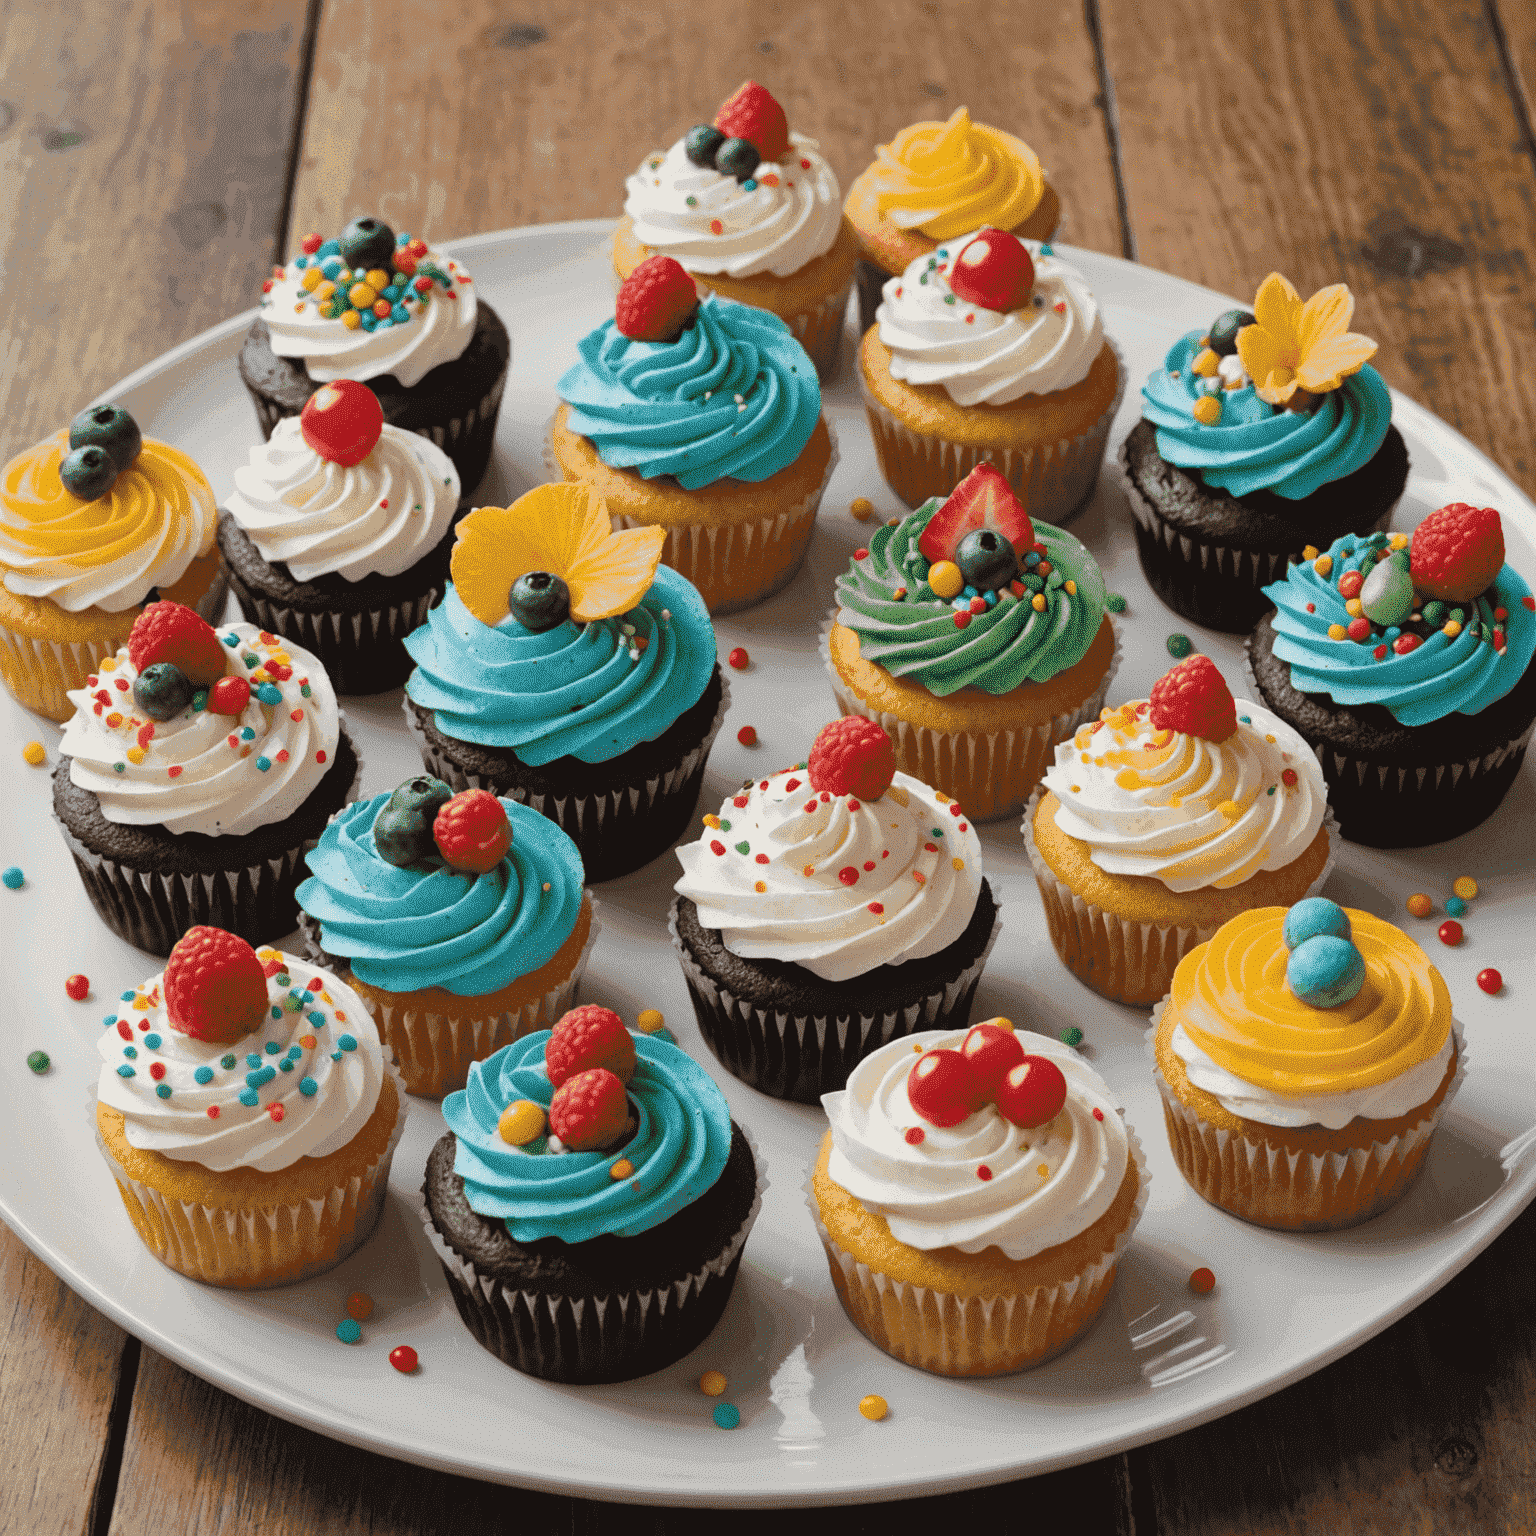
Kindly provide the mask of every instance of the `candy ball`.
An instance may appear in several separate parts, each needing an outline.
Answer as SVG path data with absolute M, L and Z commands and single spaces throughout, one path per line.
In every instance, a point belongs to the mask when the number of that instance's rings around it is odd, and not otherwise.
M 1013 234 L 989 226 L 982 229 L 956 253 L 949 270 L 948 281 L 955 296 L 965 302 L 998 312 L 1007 312 L 1026 306 L 1035 281 L 1033 260 L 1026 246 Z
M 1467 904 L 1462 898 L 1454 896 L 1446 900 L 1445 909 L 1448 916 L 1454 918 L 1460 918 L 1466 914 Z
M 244 676 L 228 675 L 217 680 L 210 690 L 208 703 L 212 712 L 222 715 L 239 716 L 247 706 L 251 695 L 250 684 Z
M 120 472 L 110 453 L 103 447 L 93 444 L 74 449 L 65 456 L 59 467 L 59 476 L 66 490 L 72 495 L 83 501 L 94 501 L 111 491 Z
M 516 580 L 510 591 L 509 604 L 511 616 L 526 629 L 535 633 L 547 631 L 561 624 L 569 617 L 570 607 L 569 588 L 563 579 L 549 572 L 534 571 L 525 573 Z
M 957 563 L 942 559 L 931 566 L 928 573 L 928 582 L 935 595 L 946 600 L 957 596 L 965 584 L 965 578 Z
M 1459 946 L 1463 942 L 1464 934 L 1462 924 L 1452 919 L 1448 919 L 1439 926 L 1437 933 L 1440 940 L 1449 947 Z
M 1416 918 L 1424 918 L 1430 915 L 1433 909 L 1432 899 L 1425 893 L 1419 892 L 1413 894 L 1408 897 L 1405 905 L 1408 912 Z
M 300 415 L 300 430 L 306 444 L 323 459 L 348 467 L 358 464 L 370 453 L 378 441 L 384 424 L 382 409 L 375 395 L 365 384 L 345 379 L 323 385 L 308 399 Z
M 1414 587 L 1405 562 L 1398 557 L 1379 562 L 1366 577 L 1360 589 L 1359 596 L 1364 616 L 1380 626 L 1398 625 L 1411 613 L 1414 601 Z
M 702 168 L 714 168 L 716 153 L 725 140 L 725 135 L 717 128 L 710 124 L 699 124 L 689 130 L 684 142 L 685 153 L 690 162 Z
M 1469 876 L 1460 876 L 1453 882 L 1453 892 L 1459 898 L 1469 901 L 1477 896 L 1479 888 L 1476 880 Z
M 138 456 L 142 447 L 142 434 L 133 417 L 122 407 L 106 404 L 93 407 L 79 414 L 70 425 L 69 446 L 71 450 L 91 446 L 104 448 L 120 472 L 128 468 Z
M 1288 950 L 1294 950 L 1308 939 L 1318 936 L 1332 936 L 1348 941 L 1353 936 L 1348 914 L 1337 904 L 1321 897 L 1311 897 L 1294 904 L 1287 913 L 1282 930 L 1283 941 Z
M 1255 315 L 1239 308 L 1222 313 L 1209 328 L 1207 343 L 1211 350 L 1219 356 L 1234 355 L 1237 350 L 1237 333 L 1244 327 L 1255 323 Z
M 384 266 L 389 263 L 395 248 L 395 236 L 393 230 L 379 219 L 369 216 L 352 219 L 343 231 L 338 243 L 340 255 L 352 269 L 359 270 Z
M 1291 992 L 1301 1001 L 1315 1007 L 1332 1008 L 1348 1002 L 1358 994 L 1366 980 L 1364 958 L 1351 941 L 1331 934 L 1319 934 L 1304 941 L 1291 951 L 1287 964 L 1286 975 Z
M 191 702 L 194 690 L 191 683 L 178 667 L 171 663 L 165 662 L 150 665 L 134 679 L 133 696 L 140 710 L 152 720 L 163 722 L 172 719 L 183 711 Z
M 1496 969 L 1492 968 L 1485 968 L 1478 973 L 1475 979 L 1477 986 L 1487 994 L 1496 995 L 1502 990 L 1503 984 L 1502 974 Z

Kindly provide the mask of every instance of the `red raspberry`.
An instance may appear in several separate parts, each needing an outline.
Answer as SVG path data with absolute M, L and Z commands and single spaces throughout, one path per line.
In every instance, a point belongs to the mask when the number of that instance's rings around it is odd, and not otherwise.
M 484 874 L 495 867 L 506 855 L 512 844 L 512 830 L 506 811 L 496 796 L 483 789 L 473 789 L 457 793 L 440 807 L 433 824 L 433 838 L 441 855 L 453 869 Z
M 1494 508 L 1478 508 L 1455 502 L 1429 514 L 1413 533 L 1410 554 L 1410 573 L 1415 587 L 1432 598 L 1455 603 L 1465 603 L 1481 595 L 1492 584 L 1506 560 L 1500 515 Z
M 624 1136 L 631 1123 L 624 1083 L 611 1071 L 600 1067 L 577 1074 L 556 1089 L 549 1110 L 549 1125 L 552 1132 L 568 1148 L 574 1151 L 591 1151 L 613 1146 Z
M 766 88 L 749 79 L 722 105 L 713 124 L 727 136 L 751 141 L 765 162 L 778 160 L 789 151 L 789 132 L 784 109 Z
M 226 651 L 213 628 L 192 609 L 167 599 L 146 605 L 133 625 L 128 642 L 129 660 L 138 673 L 157 663 L 173 663 L 196 687 L 209 687 L 226 672 Z
M 638 265 L 621 284 L 615 306 L 615 325 L 621 333 L 634 340 L 659 342 L 674 341 L 697 310 L 699 299 L 693 279 L 677 260 L 655 254 Z
M 267 1009 L 267 987 L 264 969 L 253 948 L 241 937 L 212 926 L 192 926 L 173 947 L 164 971 L 164 994 L 170 1027 L 192 1038 L 219 1043 L 232 1043 L 260 1027 Z
M 840 796 L 846 794 L 865 802 L 875 801 L 890 787 L 897 769 L 894 747 L 886 732 L 877 724 L 857 716 L 846 716 L 825 726 L 815 740 L 808 759 L 808 777 L 814 790 Z
M 636 1070 L 637 1054 L 633 1038 L 615 1012 L 599 1005 L 585 1005 L 569 1011 L 555 1024 L 545 1047 L 545 1066 L 551 1084 L 558 1088 L 575 1075 L 601 1067 L 606 1069 L 627 1084 Z
M 1234 699 L 1220 672 L 1208 657 L 1196 653 L 1175 666 L 1153 686 L 1150 698 L 1150 719 L 1154 728 L 1196 736 L 1214 742 L 1224 741 L 1235 733 L 1237 724 Z

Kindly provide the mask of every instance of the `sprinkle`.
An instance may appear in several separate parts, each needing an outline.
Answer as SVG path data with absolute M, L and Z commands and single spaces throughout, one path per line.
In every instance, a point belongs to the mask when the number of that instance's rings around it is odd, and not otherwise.
M 318 1085 L 312 1077 L 305 1075 L 298 1084 L 299 1092 L 306 1097 L 312 1097 L 318 1092 Z
M 920 1127 L 915 1126 L 905 1130 L 904 1139 L 908 1145 L 921 1145 L 925 1139 L 925 1131 Z
M 850 503 L 850 513 L 856 520 L 867 521 L 872 517 L 874 510 L 872 502 L 864 497 L 857 497 Z
M 1037 1166 L 1037 1175 L 1042 1178 L 1049 1178 L 1049 1165 L 1043 1162 Z
M 738 646 L 732 649 L 727 657 L 728 663 L 734 670 L 743 670 L 749 665 L 750 659 L 747 649 Z
M 1478 973 L 1475 979 L 1478 987 L 1488 995 L 1497 995 L 1503 989 L 1503 979 L 1501 973 L 1495 968 L 1486 968 Z
M 1469 902 L 1477 896 L 1479 888 L 1477 882 L 1470 876 L 1460 876 L 1453 882 L 1453 891 L 1455 896 Z
M 388 1356 L 388 1361 L 392 1367 L 403 1374 L 411 1374 L 417 1369 L 419 1361 L 417 1351 L 409 1345 L 400 1345 L 391 1350 Z
M 877 1394 L 868 1394 L 860 1399 L 858 1406 L 859 1413 L 869 1421 L 878 1422 L 884 1419 L 888 1412 L 888 1405 L 885 1399 Z
M 610 1178 L 616 1181 L 630 1178 L 635 1171 L 632 1162 L 626 1158 L 621 1158 L 610 1167 Z
M 719 1397 L 725 1392 L 728 1386 L 728 1379 L 721 1371 L 711 1369 L 704 1372 L 698 1379 L 698 1388 L 705 1395 L 711 1397 Z
M 355 1291 L 346 1298 L 345 1307 L 347 1316 L 360 1322 L 366 1320 L 372 1315 L 375 1305 L 373 1299 L 367 1292 Z
M 1448 919 L 1439 926 L 1438 935 L 1440 941 L 1449 947 L 1455 947 L 1461 944 L 1464 936 L 1462 925 L 1453 919 Z
M 737 737 L 738 743 L 745 747 L 751 747 L 756 745 L 758 740 L 757 733 L 754 727 L 750 725 L 744 725 L 738 730 Z
M 959 871 L 965 868 L 964 860 L 955 856 L 952 860 L 952 866 L 955 870 Z
M 1198 1295 L 1207 1295 L 1215 1288 L 1216 1278 L 1212 1270 L 1206 1267 L 1201 1267 L 1194 1270 L 1189 1277 L 1188 1284 L 1191 1291 Z
M 1059 1037 L 1063 1043 L 1075 1049 L 1083 1042 L 1083 1032 L 1078 1026 L 1069 1026 L 1061 1031 Z
M 26 1065 L 34 1074 L 41 1075 L 47 1072 L 51 1066 L 50 1058 L 47 1053 L 41 1050 L 34 1050 L 26 1056 Z M 125 1075 L 133 1075 L 130 1067 Z
M 1166 646 L 1167 652 L 1178 660 L 1188 656 L 1193 651 L 1193 645 L 1189 637 L 1181 632 L 1174 632 L 1167 637 Z
M 643 1010 L 639 1014 L 637 1020 L 637 1026 L 642 1033 L 651 1034 L 657 1032 L 665 1027 L 665 1016 L 660 1010 L 652 1008 Z
M 875 915 L 883 915 L 885 909 L 882 903 L 876 902 L 872 902 L 868 904 L 868 910 Z
M 1433 910 L 1433 904 L 1431 899 L 1426 893 L 1418 892 L 1409 896 L 1405 904 L 1408 912 L 1416 918 L 1427 918 Z
M 42 764 L 46 761 L 46 753 L 40 741 L 33 740 L 26 743 L 23 749 L 24 760 L 29 764 L 35 766 Z
M 13 865 L 0 872 L 0 883 L 4 884 L 6 888 L 13 890 L 20 889 L 24 883 L 25 879 L 23 870 L 18 866 Z
M 712 1417 L 715 1424 L 723 1430 L 731 1430 L 737 1428 L 741 1418 L 740 1411 L 733 1404 L 721 1403 L 715 1407 Z
M 711 840 L 709 846 L 711 852 L 717 856 L 723 856 L 727 851 L 725 845 L 717 840 Z
M 362 1338 L 362 1330 L 360 1322 L 356 1319 L 349 1316 L 337 1324 L 335 1331 L 337 1338 L 345 1344 L 355 1344 Z
M 969 626 L 972 617 L 969 610 L 957 612 L 953 615 L 953 620 L 955 627 L 962 630 Z
M 1313 569 L 1318 576 L 1325 578 L 1331 574 L 1333 567 L 1333 561 L 1331 555 L 1324 554 L 1317 557 L 1313 562 Z
M 135 1070 L 132 1066 L 122 1065 L 117 1068 L 117 1073 L 120 1077 L 127 1078 L 131 1078 L 136 1075 Z
M 1100 1108 L 1095 1107 L 1092 1112 L 1095 1120 L 1102 1122 L 1104 1118 L 1103 1112 Z
M 860 546 L 853 553 L 853 559 L 856 561 L 861 561 L 868 558 L 869 552 L 868 548 Z
M 163 1082 L 158 1082 L 155 1089 L 156 1095 L 162 1099 L 169 1099 L 172 1095 L 172 1089 L 170 1085 Z

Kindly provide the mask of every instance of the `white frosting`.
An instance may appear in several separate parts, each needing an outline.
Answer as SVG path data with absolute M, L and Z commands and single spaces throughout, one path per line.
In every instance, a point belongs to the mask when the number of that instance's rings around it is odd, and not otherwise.
M 983 876 L 977 831 L 955 804 L 914 778 L 898 772 L 886 793 L 870 804 L 814 791 L 804 768 L 783 771 L 728 799 L 719 811 L 720 828 L 707 827 L 700 841 L 676 849 L 684 872 L 674 889 L 695 903 L 702 926 L 720 930 L 725 948 L 744 959 L 773 959 L 797 964 L 834 983 L 940 952 L 963 934 L 974 914 Z
M 130 1146 L 222 1172 L 244 1167 L 272 1173 L 307 1157 L 323 1158 L 352 1141 L 375 1112 L 386 1068 L 379 1035 L 361 998 L 334 976 L 293 955 L 272 952 L 287 969 L 267 977 L 268 1007 L 259 1030 L 233 1043 L 199 1041 L 171 1028 L 163 997 L 163 975 L 154 976 L 136 991 L 144 1006 L 125 1001 L 97 1041 L 103 1064 L 98 1081 L 98 1100 L 125 1115 L 124 1134 Z M 323 982 L 323 993 L 296 1006 L 292 991 L 301 995 L 312 978 Z M 248 1076 L 271 1068 L 272 1078 L 250 1086 Z M 196 1080 L 199 1067 L 212 1074 L 206 1083 Z M 255 1105 L 242 1102 L 241 1093 L 257 1098 Z M 151 1072 L 157 1064 L 165 1069 L 158 1079 Z
M 1317 836 L 1326 811 L 1326 786 L 1317 760 L 1297 731 L 1259 705 L 1237 700 L 1238 730 L 1223 743 L 1154 729 L 1144 700 L 1123 706 L 1095 729 L 1085 726 L 1058 746 L 1043 783 L 1061 801 L 1054 823 L 1064 833 L 1089 845 L 1091 861 L 1109 874 L 1154 877 L 1176 892 L 1237 886 L 1259 872 L 1282 869 L 1299 858 Z M 1126 710 L 1137 710 L 1135 730 L 1116 729 Z
M 237 469 L 227 508 L 266 562 L 285 564 L 298 582 L 334 572 L 353 582 L 372 574 L 390 577 L 409 569 L 433 550 L 449 531 L 460 497 L 459 475 L 449 457 L 427 438 L 386 424 L 374 449 L 358 465 L 346 466 L 325 460 L 305 442 L 298 416 L 280 420 L 269 440 L 250 450 L 248 464 Z
M 1076 1237 L 1107 1213 L 1121 1188 L 1130 1155 L 1128 1135 L 1117 1102 L 1107 1084 L 1070 1048 L 1048 1037 L 1018 1032 L 1026 1054 L 1047 1057 L 1059 1067 L 1067 1080 L 1067 1098 L 1059 1115 L 1037 1129 L 1018 1129 L 990 1103 L 949 1129 L 929 1125 L 910 1107 L 906 1078 L 924 1050 L 960 1047 L 967 1031 L 926 1031 L 890 1042 L 859 1063 L 849 1076 L 847 1090 L 822 1096 L 833 1136 L 828 1175 L 870 1211 L 885 1218 L 895 1239 L 922 1252 L 951 1246 L 972 1254 L 996 1246 L 1010 1259 L 1023 1260 Z M 906 1139 L 913 1126 L 924 1133 L 915 1145 Z
M 131 687 L 137 675 L 125 647 L 82 689 L 67 693 L 76 711 L 65 727 L 59 750 L 71 759 L 70 782 L 96 795 L 106 820 L 125 825 L 159 825 L 174 833 L 240 835 L 293 815 L 331 769 L 340 733 L 340 715 L 334 690 L 321 664 L 310 652 L 280 637 L 268 645 L 255 625 L 236 623 L 219 627 L 220 637 L 238 636 L 240 644 L 226 648 L 227 673 L 250 680 L 253 693 L 239 717 L 188 707 L 168 721 L 151 721 L 136 707 Z M 292 674 L 261 683 L 253 676 L 268 661 Z M 276 689 L 276 702 L 261 701 L 257 688 Z M 154 729 L 141 745 L 140 736 L 151 725 Z M 143 752 L 136 763 L 130 751 Z
M 787 277 L 832 248 L 841 224 L 842 200 L 837 178 L 812 139 L 791 133 L 789 151 L 777 162 L 762 162 L 754 174 L 755 190 L 748 191 L 732 177 L 691 163 L 681 139 L 664 154 L 654 151 L 627 180 L 624 212 L 633 220 L 635 238 L 653 251 L 672 257 L 692 272 L 740 277 L 764 273 Z M 719 233 L 712 232 L 713 221 L 722 225 Z
M 891 376 L 917 386 L 942 385 L 959 406 L 1008 403 L 1029 394 L 1045 394 L 1065 389 L 1085 379 L 1105 343 L 1099 306 L 1082 273 L 1057 257 L 1041 255 L 1037 242 L 1024 241 L 1034 261 L 1035 281 L 1030 299 L 1024 308 L 1002 313 L 965 302 L 951 293 L 946 275 L 949 261 L 975 236 L 970 234 L 943 242 L 933 254 L 921 256 L 883 286 L 877 317 L 879 340 L 891 352 Z
M 260 313 L 269 328 L 271 349 L 276 356 L 301 359 L 309 378 L 320 384 L 345 378 L 364 382 L 387 374 L 407 388 L 415 386 L 432 368 L 461 357 L 473 336 L 477 321 L 477 293 L 464 268 L 439 249 L 429 248 L 418 267 L 434 264 L 453 279 L 452 298 L 436 284 L 424 309 L 414 298 L 405 301 L 411 317 L 403 323 L 382 320 L 375 330 L 349 329 L 340 318 L 326 319 L 301 284 L 305 271 L 290 263 L 263 300 Z

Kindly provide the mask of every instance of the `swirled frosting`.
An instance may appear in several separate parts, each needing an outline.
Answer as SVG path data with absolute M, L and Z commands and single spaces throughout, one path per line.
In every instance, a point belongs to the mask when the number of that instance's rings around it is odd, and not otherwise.
M 381 319 L 374 330 L 348 328 L 341 318 L 325 319 L 302 285 L 306 271 L 291 261 L 262 299 L 259 313 L 269 328 L 271 351 L 277 356 L 301 360 L 308 377 L 319 384 L 346 378 L 363 382 L 386 375 L 394 377 L 404 388 L 414 387 L 431 369 L 462 356 L 478 325 L 476 291 L 465 268 L 438 248 L 429 247 L 419 266 L 434 266 L 449 276 L 452 287 L 435 289 L 425 306 L 413 300 L 408 320 Z
M 0 576 L 7 590 L 19 596 L 48 599 L 72 614 L 94 607 L 117 613 L 141 603 L 153 588 L 175 585 L 195 559 L 213 550 L 217 509 L 211 487 L 193 459 L 164 443 L 145 438 L 140 454 L 103 497 L 84 502 L 65 489 L 58 470 L 69 449 L 67 428 L 11 459 L 0 476 Z
M 251 449 L 247 464 L 236 469 L 227 508 L 266 562 L 284 564 L 298 582 L 333 573 L 355 582 L 371 574 L 394 576 L 417 564 L 443 540 L 453 520 L 460 494 L 459 475 L 448 455 L 425 437 L 385 424 L 373 451 L 351 467 L 322 458 L 303 438 L 300 417 L 280 420 L 268 441 Z
M 716 641 L 707 610 L 693 585 L 669 567 L 659 565 L 652 585 L 635 608 L 617 617 L 579 624 L 571 620 L 537 634 L 509 616 L 491 628 L 469 613 L 450 583 L 444 600 L 404 642 L 416 666 L 405 687 L 408 697 L 434 713 L 438 730 L 458 740 L 514 750 L 522 762 L 537 766 L 568 755 L 588 763 L 605 762 L 659 736 L 702 697 L 714 672 Z
M 1051 570 L 1042 579 L 1028 563 L 1022 580 L 994 595 L 983 613 L 970 614 L 963 629 L 955 621 L 962 608 L 969 612 L 970 588 L 951 601 L 939 598 L 926 583 L 930 564 L 919 548 L 920 535 L 944 500 L 935 497 L 894 526 L 879 527 L 870 538 L 867 558 L 854 560 L 837 581 L 837 622 L 859 636 L 860 656 L 898 677 L 910 678 L 940 697 L 972 685 L 999 696 L 1030 682 L 1042 682 L 1074 666 L 1088 651 L 1104 620 L 1106 593 L 1102 573 L 1086 547 L 1069 532 L 1036 520 L 1034 553 Z M 1036 595 L 1045 598 L 1041 611 L 1033 606 Z
M 97 1041 L 103 1063 L 98 1082 L 98 1101 L 124 1114 L 124 1133 L 130 1146 L 222 1172 L 244 1167 L 268 1173 L 289 1167 L 304 1157 L 323 1158 L 353 1140 L 375 1112 L 386 1068 L 380 1038 L 363 1001 L 334 976 L 297 957 L 267 948 L 258 952 L 267 969 L 268 1007 L 258 1030 L 233 1043 L 197 1040 L 177 1031 L 170 1024 L 163 993 L 163 975 L 155 975 L 120 1001 Z
M 920 121 L 900 131 L 889 144 L 878 146 L 873 171 L 878 211 L 899 229 L 916 229 L 937 241 L 987 225 L 1010 231 L 1029 217 L 1041 200 L 1046 182 L 1037 156 L 1021 140 L 1003 131 L 973 122 L 966 108 L 959 107 L 946 122 Z
M 950 1247 L 974 1254 L 996 1246 L 1008 1259 L 1024 1260 L 1077 1236 L 1109 1212 L 1123 1183 L 1131 1154 L 1128 1133 L 1111 1089 L 1075 1051 L 1048 1037 L 1018 1032 L 1026 1053 L 1049 1058 L 1067 1079 L 1067 1098 L 1059 1115 L 1037 1129 L 1018 1129 L 990 1103 L 948 1129 L 920 1121 L 908 1099 L 906 1078 L 924 1050 L 959 1048 L 966 1030 L 920 1032 L 886 1044 L 853 1067 L 846 1090 L 822 1096 L 834 1139 L 827 1175 L 873 1213 L 885 1217 L 893 1238 L 921 1252 Z M 916 1125 L 924 1134 L 913 1144 L 905 1133 Z
M 700 840 L 676 849 L 684 873 L 674 889 L 696 904 L 701 925 L 721 931 L 724 947 L 743 958 L 788 961 L 836 983 L 939 952 L 963 935 L 974 914 L 982 880 L 980 845 L 976 831 L 949 798 L 901 772 L 881 798 L 869 803 L 813 790 L 804 770 L 791 768 L 729 797 Z
M 558 392 L 571 408 L 566 425 L 590 440 L 605 464 L 634 470 L 646 479 L 669 474 L 690 491 L 727 478 L 760 483 L 796 461 L 806 446 L 821 414 L 821 392 L 813 364 L 785 322 L 771 313 L 705 294 L 694 319 L 675 341 L 659 343 L 631 340 L 609 319 L 579 342 L 580 360 L 559 379 Z
M 205 690 L 171 720 L 152 721 L 136 707 L 132 687 L 137 674 L 125 646 L 88 678 L 86 688 L 68 693 L 76 711 L 65 727 L 59 750 L 70 759 L 70 782 L 96 795 L 105 819 L 123 825 L 161 825 L 171 832 L 238 836 L 295 814 L 331 767 L 340 733 L 340 716 L 334 689 L 317 658 L 294 643 L 266 636 L 253 625 L 238 622 L 219 629 L 226 648 L 226 674 L 247 679 L 252 694 L 238 717 L 208 710 Z
M 1361 568 L 1362 558 L 1384 554 L 1389 535 L 1344 536 L 1330 547 L 1325 575 L 1311 559 L 1291 565 L 1285 578 L 1263 589 L 1274 605 L 1275 656 L 1290 664 L 1291 685 L 1301 693 L 1326 695 L 1342 706 L 1382 704 L 1400 724 L 1415 728 L 1454 714 L 1475 715 L 1513 690 L 1536 655 L 1536 619 L 1530 586 L 1508 563 L 1502 567 L 1492 587 L 1474 602 L 1446 607 L 1459 632 L 1448 634 L 1445 627 L 1408 623 L 1401 628 L 1423 642 L 1402 654 L 1395 647 L 1398 631 L 1373 632 L 1366 643 L 1330 638 L 1330 626 L 1346 630 L 1352 619 L 1337 583 L 1344 571 Z
M 297 889 L 298 905 L 320 924 L 322 949 L 345 959 L 362 982 L 397 992 L 439 987 L 459 997 L 496 992 L 518 976 L 531 974 L 551 960 L 575 929 L 583 898 L 583 865 L 574 843 L 558 826 L 516 801 L 502 800 L 512 827 L 512 845 L 506 857 L 488 873 L 469 874 L 438 864 L 400 868 L 380 858 L 373 842 L 373 821 L 391 797 L 384 793 L 346 807 L 333 818 L 305 860 L 312 873 Z
M 712 1078 L 680 1048 L 651 1036 L 634 1036 L 638 1067 L 626 1087 L 637 1130 L 623 1146 L 609 1151 L 549 1153 L 542 1138 L 522 1148 L 507 1144 L 497 1132 L 498 1117 L 509 1104 L 525 1098 L 548 1108 L 554 1094 L 543 1063 L 548 1030 L 529 1035 L 470 1066 L 467 1087 L 444 1098 L 442 1115 L 457 1139 L 454 1170 L 463 1180 L 466 1201 L 479 1215 L 504 1221 L 513 1240 L 527 1244 L 551 1236 L 571 1245 L 607 1235 L 630 1237 L 654 1228 L 700 1198 L 719 1180 L 728 1158 L 732 1134 L 729 1108 Z M 620 1155 L 634 1167 L 630 1177 L 615 1179 L 609 1171 Z
M 1175 892 L 1237 886 L 1261 871 L 1278 870 L 1295 861 L 1311 845 L 1324 821 L 1327 788 L 1314 754 L 1296 731 L 1261 706 L 1237 700 L 1238 730 L 1223 742 L 1152 727 L 1147 700 L 1104 710 L 1101 720 L 1079 728 L 1073 739 L 1058 745 L 1043 783 L 1061 802 L 1054 821 L 1060 831 L 1087 844 L 1093 864 L 1111 874 L 1157 878 Z
M 1264 403 L 1244 375 L 1239 388 L 1220 392 L 1221 415 L 1213 425 L 1196 421 L 1192 410 L 1206 383 L 1190 366 L 1201 347 L 1201 333 L 1193 332 L 1172 344 L 1162 368 L 1151 373 L 1142 391 L 1144 417 L 1156 427 L 1157 452 L 1170 464 L 1198 471 L 1205 483 L 1239 497 L 1265 489 L 1286 500 L 1299 500 L 1365 466 L 1381 448 L 1390 425 L 1391 399 L 1381 375 L 1370 364 L 1344 379 L 1340 387 L 1326 393 L 1312 412 L 1292 412 Z
M 959 300 L 948 288 L 948 264 L 974 236 L 968 233 L 947 241 L 931 254 L 918 257 L 901 275 L 885 281 L 877 314 L 879 341 L 890 351 L 891 376 L 916 386 L 941 385 L 959 406 L 1007 404 L 1029 394 L 1046 394 L 1068 388 L 1087 377 L 1105 342 L 1098 303 L 1079 270 L 1055 256 L 1042 254 L 1039 243 L 1024 241 L 1035 262 L 1035 282 L 1028 306 L 1003 313 Z
M 813 139 L 791 133 L 789 151 L 778 161 L 758 165 L 750 191 L 733 177 L 689 161 L 682 139 L 664 153 L 652 153 L 627 180 L 624 212 L 633 220 L 635 237 L 650 250 L 673 257 L 691 272 L 743 277 L 764 273 L 787 277 L 832 248 L 841 223 L 841 192 L 835 175 Z

